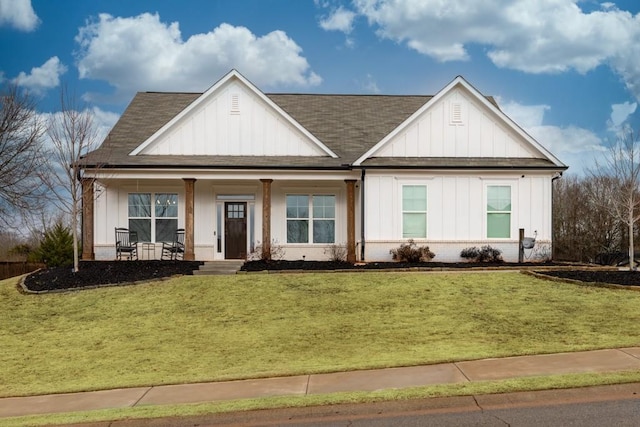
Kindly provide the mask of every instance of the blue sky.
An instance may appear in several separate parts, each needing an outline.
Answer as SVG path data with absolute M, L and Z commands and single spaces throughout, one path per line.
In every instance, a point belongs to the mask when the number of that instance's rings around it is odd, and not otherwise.
M 388 94 L 434 94 L 460 74 L 484 94 L 495 96 L 505 112 L 579 174 L 613 141 L 622 126 L 640 128 L 640 2 L 633 0 L 606 2 L 587 0 L 377 0 L 334 1 L 238 0 L 90 0 L 0 0 L 0 75 L 4 81 L 16 83 L 36 96 L 41 114 L 54 112 L 62 81 L 92 108 L 103 131 L 113 125 L 136 91 L 204 91 L 234 67 L 265 92 Z

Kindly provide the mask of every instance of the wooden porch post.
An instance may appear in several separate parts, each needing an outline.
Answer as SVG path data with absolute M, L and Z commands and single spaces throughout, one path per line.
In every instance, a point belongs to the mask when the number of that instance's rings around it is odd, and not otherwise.
M 262 216 L 262 259 L 267 260 L 271 260 L 271 237 L 270 233 L 271 227 L 271 187 L 272 179 L 262 179 L 260 180 L 263 184 Z
M 355 236 L 355 186 L 356 180 L 345 180 L 347 188 L 347 262 L 352 263 L 356 263 Z
M 94 179 L 83 178 L 81 181 L 82 189 L 82 254 L 81 256 L 82 260 L 95 260 L 94 243 Z
M 183 178 L 185 185 L 185 247 L 184 260 L 195 260 L 194 243 L 194 186 L 196 179 L 192 178 Z

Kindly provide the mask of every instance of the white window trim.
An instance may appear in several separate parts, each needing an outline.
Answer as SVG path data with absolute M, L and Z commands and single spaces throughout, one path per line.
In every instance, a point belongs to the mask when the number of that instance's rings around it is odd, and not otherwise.
M 429 226 L 429 187 L 428 183 L 423 180 L 409 181 L 404 181 L 404 180 L 399 183 L 398 200 L 399 212 L 400 212 L 398 236 L 402 239 L 411 239 L 419 241 L 423 241 L 428 239 L 430 227 Z M 426 233 L 425 237 L 421 238 L 408 238 L 403 236 L 404 224 L 404 212 L 405 214 L 403 203 L 403 188 L 406 186 L 421 186 L 425 187 L 426 198 L 427 208 L 424 212 L 425 216 L 425 221 Z M 421 213 L 420 211 L 415 213 Z
M 485 239 L 493 241 L 507 241 L 511 240 L 514 233 L 515 204 L 514 201 L 516 198 L 515 188 L 513 181 L 487 181 L 484 186 L 483 203 L 483 227 L 484 225 L 483 235 Z M 488 188 L 495 186 L 510 187 L 511 209 L 509 212 L 510 216 L 509 235 L 508 237 L 488 237 L 488 215 L 491 213 L 504 213 L 507 211 L 490 211 L 487 209 L 488 205 Z
M 159 194 L 169 194 L 176 195 L 177 199 L 177 217 L 159 217 L 162 219 L 175 219 L 177 224 L 177 228 L 181 228 L 180 221 L 180 206 L 182 205 L 183 201 L 179 192 L 170 189 L 168 190 L 155 191 L 139 190 L 131 190 L 126 192 L 127 200 L 127 213 L 126 219 L 127 227 L 129 227 L 129 220 L 134 219 L 139 219 L 150 220 L 150 235 L 151 239 L 149 243 L 162 243 L 156 241 L 156 222 L 157 218 L 155 212 L 155 208 L 156 196 Z M 150 217 L 133 217 L 129 216 L 129 194 L 150 194 Z
M 284 202 L 285 215 L 284 240 L 286 245 L 297 246 L 303 246 L 312 245 L 316 246 L 331 245 L 335 244 L 338 239 L 338 206 L 339 197 L 337 192 L 319 192 L 289 191 L 285 193 L 285 204 Z M 305 219 L 309 222 L 308 229 L 308 237 L 307 242 L 297 243 L 288 243 L 288 229 L 287 224 L 289 220 L 303 220 L 306 218 L 289 218 L 287 214 L 287 205 L 286 200 L 288 196 L 307 196 L 309 202 L 308 206 L 309 216 Z M 330 220 L 334 220 L 334 242 L 328 243 L 313 243 L 313 220 Z M 334 196 L 334 218 L 313 218 L 313 196 Z

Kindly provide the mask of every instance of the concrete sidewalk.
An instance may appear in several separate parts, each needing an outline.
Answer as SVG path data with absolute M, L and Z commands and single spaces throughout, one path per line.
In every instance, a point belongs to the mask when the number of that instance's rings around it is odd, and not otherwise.
M 443 384 L 577 373 L 610 372 L 633 370 L 640 370 L 640 347 L 492 359 L 411 367 L 371 370 L 235 381 L 132 388 L 86 392 L 0 399 L 0 418 L 33 415 L 132 407 L 147 405 L 183 404 L 289 395 L 294 396 L 354 391 L 371 391 Z

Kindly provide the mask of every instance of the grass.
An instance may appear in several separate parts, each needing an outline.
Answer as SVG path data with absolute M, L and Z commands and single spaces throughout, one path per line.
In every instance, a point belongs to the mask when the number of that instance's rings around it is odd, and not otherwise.
M 515 273 L 457 274 L 375 273 L 247 275 L 219 277 L 191 276 L 136 286 L 97 289 L 63 294 L 25 295 L 16 292 L 16 279 L 0 280 L 0 397 L 139 386 L 286 375 L 432 363 L 480 358 L 639 345 L 640 337 L 640 293 L 550 282 Z
M 541 377 L 520 378 L 508 380 L 438 385 L 397 390 L 387 390 L 372 392 L 335 393 L 326 395 L 288 396 L 207 403 L 140 407 L 18 417 L 1 419 L 4 427 L 13 427 L 59 425 L 138 419 L 197 416 L 242 411 L 281 408 L 289 408 L 356 403 L 366 403 L 383 401 L 456 396 L 461 396 L 568 388 L 627 383 L 640 381 L 640 372 L 633 371 L 604 374 L 576 374 Z

